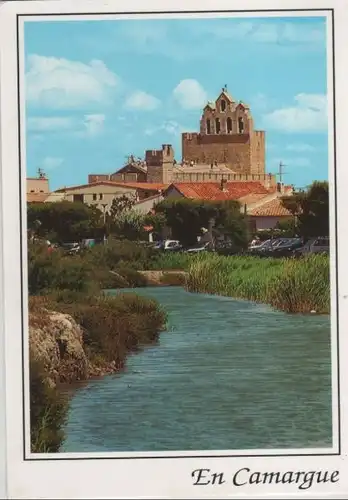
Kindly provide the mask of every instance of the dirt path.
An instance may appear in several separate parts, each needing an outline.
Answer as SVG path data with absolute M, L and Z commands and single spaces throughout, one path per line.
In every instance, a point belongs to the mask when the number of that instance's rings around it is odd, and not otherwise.
M 163 283 L 162 280 L 163 276 L 168 275 L 180 276 L 185 277 L 187 276 L 187 272 L 180 270 L 175 270 L 161 271 L 163 270 L 157 271 L 151 270 L 149 271 L 139 271 L 147 280 L 149 285 L 166 285 L 166 283 Z

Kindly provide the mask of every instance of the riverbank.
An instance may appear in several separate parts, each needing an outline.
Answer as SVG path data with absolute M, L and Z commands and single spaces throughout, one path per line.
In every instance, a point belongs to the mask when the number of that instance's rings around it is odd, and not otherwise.
M 192 292 L 215 294 L 254 301 L 255 302 L 269 304 L 276 309 L 289 313 L 305 313 L 330 314 L 330 261 L 328 255 L 314 255 L 300 259 L 265 259 L 254 257 L 222 257 L 213 255 L 206 259 L 195 262 L 190 266 L 187 281 L 187 289 Z
M 127 369 L 116 376 L 107 376 L 78 385 L 70 394 L 68 420 L 64 430 L 66 438 L 60 451 L 72 453 L 115 452 L 137 452 L 210 450 L 277 449 L 331 447 L 331 374 L 330 317 L 315 315 L 288 315 L 261 304 L 218 296 L 188 292 L 181 287 L 139 287 L 137 294 L 157 300 L 168 313 L 168 329 L 161 334 L 159 343 L 127 359 Z M 133 294 L 131 288 L 123 292 Z
M 109 297 L 104 296 L 96 297 L 65 293 L 53 296 L 31 297 L 29 311 L 30 377 L 31 429 L 31 443 L 33 452 L 57 452 L 64 437 L 62 430 L 69 407 L 67 400 L 57 387 L 62 383 L 72 383 L 119 372 L 124 366 L 127 357 L 130 353 L 141 350 L 143 346 L 155 343 L 166 326 L 166 315 L 155 300 L 131 294 L 119 294 Z

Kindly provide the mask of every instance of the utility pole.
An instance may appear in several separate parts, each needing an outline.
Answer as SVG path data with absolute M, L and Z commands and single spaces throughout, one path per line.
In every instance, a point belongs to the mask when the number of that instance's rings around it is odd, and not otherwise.
M 279 180 L 280 184 L 282 184 L 283 175 L 284 175 L 283 167 L 287 166 L 283 164 L 282 161 L 280 161 L 279 166 L 279 172 L 278 170 Z
M 103 242 L 105 246 L 107 238 L 106 235 L 107 232 L 106 227 L 106 207 L 109 205 L 106 203 L 100 205 L 103 207 L 103 214 L 104 232 L 104 237 Z

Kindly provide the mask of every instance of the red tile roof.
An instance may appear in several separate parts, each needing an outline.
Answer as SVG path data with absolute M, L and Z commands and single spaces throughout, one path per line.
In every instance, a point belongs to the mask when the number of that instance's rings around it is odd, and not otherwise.
M 185 198 L 196 199 L 216 201 L 231 200 L 236 200 L 250 194 L 262 194 L 266 195 L 270 194 L 270 190 L 268 190 L 259 182 L 254 182 L 226 182 L 222 191 L 221 187 L 221 183 L 212 182 L 184 183 L 173 183 L 170 187 L 174 188 L 181 193 Z
M 90 188 L 95 186 L 99 186 L 103 185 L 110 186 L 128 187 L 132 189 L 141 189 L 149 191 L 158 191 L 167 188 L 169 184 L 149 183 L 144 183 L 138 182 L 130 183 L 126 182 L 102 181 L 95 182 L 86 184 L 67 187 L 56 190 L 56 192 L 62 192 L 69 191 L 86 188 Z
M 280 198 L 275 199 L 270 201 L 252 210 L 249 215 L 253 216 L 276 217 L 291 217 L 292 213 L 287 209 L 283 205 Z

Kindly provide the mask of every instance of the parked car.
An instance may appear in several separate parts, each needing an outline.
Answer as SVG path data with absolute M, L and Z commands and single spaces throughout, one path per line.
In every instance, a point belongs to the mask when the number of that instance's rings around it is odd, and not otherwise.
M 153 249 L 167 251 L 178 251 L 183 249 L 183 247 L 179 241 L 177 240 L 164 240 L 166 241 L 161 241 L 156 243 L 153 247 Z
M 64 251 L 69 255 L 74 255 L 80 252 L 81 248 L 80 244 L 75 242 L 71 243 L 64 243 L 62 246 L 63 251 Z
M 191 254 L 195 253 L 199 253 L 205 251 L 211 251 L 211 244 L 210 242 L 207 242 L 203 243 L 198 243 L 197 245 L 186 250 L 186 252 Z
M 330 250 L 330 244 L 329 237 L 316 237 L 318 238 L 313 238 L 306 242 L 306 244 L 302 246 L 295 251 L 295 256 L 297 257 L 312 254 L 324 253 L 329 254 Z
M 293 252 L 297 249 L 303 246 L 303 242 L 301 238 L 289 238 L 289 239 L 281 241 L 281 242 L 272 248 L 270 252 L 270 256 L 275 257 L 287 257 L 292 256 Z

